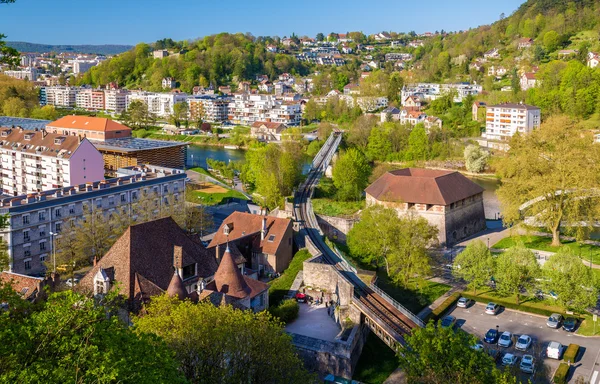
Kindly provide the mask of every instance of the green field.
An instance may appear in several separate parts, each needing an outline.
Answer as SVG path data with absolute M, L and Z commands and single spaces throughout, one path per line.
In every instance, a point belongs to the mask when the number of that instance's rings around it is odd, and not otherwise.
M 224 199 L 229 198 L 236 198 L 240 199 L 247 200 L 246 196 L 238 191 L 233 190 L 229 190 L 225 193 L 206 193 L 199 191 L 187 191 L 186 198 L 188 202 L 196 203 L 210 206 L 217 205 L 222 203 Z
M 583 259 L 589 262 L 590 258 L 594 264 L 600 264 L 600 247 L 587 244 L 581 244 L 574 241 L 562 241 L 561 247 L 555 247 L 551 246 L 552 237 L 523 235 L 504 238 L 493 246 L 494 249 L 505 249 L 510 248 L 521 242 L 522 242 L 525 247 L 531 249 L 552 252 L 556 252 L 563 247 L 569 248 Z
M 336 194 L 336 189 L 331 178 L 322 178 L 319 183 L 315 191 L 314 197 L 311 201 L 313 206 L 314 213 L 329 216 L 350 216 L 365 208 L 365 201 L 338 201 L 335 196 Z
M 278 306 L 288 292 L 299 271 L 303 269 L 303 262 L 312 256 L 307 249 L 303 249 L 296 253 L 287 269 L 283 272 L 281 276 L 269 282 L 270 287 L 269 290 L 269 306 Z

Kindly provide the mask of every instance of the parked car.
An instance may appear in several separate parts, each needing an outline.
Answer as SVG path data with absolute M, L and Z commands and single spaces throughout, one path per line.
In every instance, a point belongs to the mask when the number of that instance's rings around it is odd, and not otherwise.
M 569 317 L 564 320 L 562 328 L 566 331 L 568 332 L 572 332 L 576 329 L 577 325 L 577 319 L 570 317 Z
M 457 303 L 457 307 L 463 308 L 467 308 L 471 305 L 472 301 L 473 300 L 464 297 L 460 297 Z
M 484 346 L 480 343 L 479 342 L 476 344 L 471 346 L 470 348 L 477 351 L 482 351 L 484 350 Z
M 529 336 L 524 334 L 519 337 L 515 346 L 516 350 L 526 351 L 530 346 L 532 342 L 532 338 Z
M 306 294 L 302 293 L 297 293 L 295 296 L 297 302 L 300 303 L 305 303 L 307 301 L 307 297 Z
M 523 372 L 533 374 L 535 371 L 535 360 L 533 356 L 527 354 L 522 357 L 520 365 L 520 370 Z
M 506 331 L 500 335 L 498 342 L 498 346 L 507 348 L 511 346 L 512 344 L 512 336 L 510 332 Z
M 441 327 L 447 328 L 452 327 L 454 326 L 456 319 L 456 317 L 450 315 L 446 315 L 441 321 Z
M 489 344 L 494 344 L 497 342 L 498 338 L 499 335 L 497 330 L 495 329 L 489 329 L 485 335 L 484 339 L 484 343 L 485 342 Z
M 496 315 L 499 309 L 500 308 L 498 304 L 491 302 L 486 306 L 485 311 L 485 313 L 488 314 L 492 315 Z
M 562 315 L 554 313 L 549 317 L 547 321 L 547 325 L 548 327 L 556 329 L 559 328 L 562 322 Z
M 561 343 L 553 341 L 551 341 L 548 345 L 547 347 L 546 354 L 548 358 L 550 358 L 560 360 L 562 353 L 563 347 Z
M 502 365 L 505 366 L 514 366 L 516 363 L 518 359 L 518 357 L 511 353 L 506 353 L 502 359 Z
M 66 280 L 65 283 L 68 287 L 72 287 L 76 285 L 79 281 L 80 280 L 76 278 L 72 279 L 70 278 Z

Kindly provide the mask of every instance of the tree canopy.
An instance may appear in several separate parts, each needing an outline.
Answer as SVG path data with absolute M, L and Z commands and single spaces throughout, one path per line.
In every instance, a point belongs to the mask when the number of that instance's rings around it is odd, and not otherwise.
M 368 178 L 371 171 L 370 166 L 366 157 L 362 152 L 355 148 L 351 148 L 341 154 L 334 164 L 333 171 L 333 182 L 337 190 L 337 198 L 341 200 L 360 200 L 364 190 L 368 184 Z
M 540 276 L 540 268 L 536 258 L 532 251 L 522 246 L 517 246 L 508 249 L 502 253 L 497 257 L 494 277 L 496 281 L 497 291 L 503 295 L 515 295 L 517 305 L 519 304 L 521 293 L 534 287 L 536 283 L 535 279 Z
M 495 263 L 490 251 L 482 241 L 478 240 L 468 244 L 466 248 L 455 258 L 454 262 L 455 268 L 453 272 L 455 276 L 461 278 L 467 282 L 470 289 L 476 290 L 487 285 L 490 281 L 494 273 Z

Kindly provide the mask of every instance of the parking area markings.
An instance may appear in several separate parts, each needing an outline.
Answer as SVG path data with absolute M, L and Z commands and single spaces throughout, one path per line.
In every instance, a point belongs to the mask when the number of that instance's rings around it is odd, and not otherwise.
M 598 377 L 598 371 L 594 371 L 594 372 L 590 381 L 590 384 L 596 384 L 596 381 Z

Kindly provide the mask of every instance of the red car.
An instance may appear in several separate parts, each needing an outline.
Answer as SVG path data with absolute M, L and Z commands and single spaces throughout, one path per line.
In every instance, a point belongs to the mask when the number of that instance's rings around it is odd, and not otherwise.
M 306 296 L 304 293 L 298 293 L 295 295 L 296 301 L 302 303 L 306 302 L 307 297 Z

